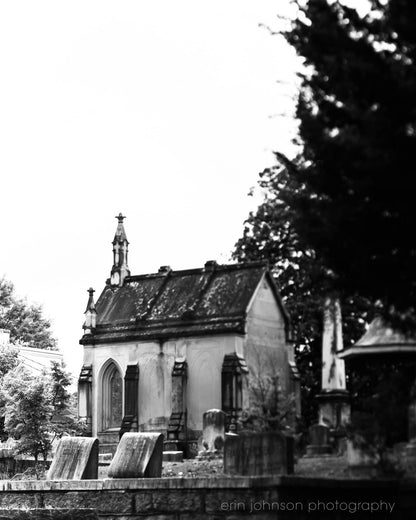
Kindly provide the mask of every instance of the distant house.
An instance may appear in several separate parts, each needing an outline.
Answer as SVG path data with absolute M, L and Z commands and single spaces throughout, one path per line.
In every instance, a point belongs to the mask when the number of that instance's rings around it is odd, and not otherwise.
M 84 363 L 79 380 L 79 414 L 90 426 L 92 435 L 99 437 L 102 443 L 114 443 L 115 435 L 128 431 L 162 431 L 173 445 L 195 442 L 202 430 L 202 415 L 207 409 L 220 408 L 227 413 L 229 430 L 234 430 L 238 415 L 249 402 L 248 380 L 250 374 L 262 377 L 278 373 L 283 392 L 299 395 L 299 384 L 290 337 L 289 319 L 267 265 L 260 263 L 220 265 L 213 261 L 207 262 L 203 268 L 175 271 L 168 266 L 162 266 L 157 273 L 131 276 L 128 266 L 128 243 L 123 224 L 124 216 L 120 215 L 113 243 L 113 265 L 110 277 L 95 305 L 91 288 L 86 313 L 83 336 L 80 341 L 84 349 Z
M 63 361 L 63 354 L 58 351 L 48 350 L 19 345 L 16 345 L 18 349 L 18 357 L 27 369 L 35 375 L 41 373 L 44 369 L 49 370 L 52 361 L 60 363 Z M 0 329 L 0 346 L 8 346 L 10 343 L 10 332 L 5 329 Z

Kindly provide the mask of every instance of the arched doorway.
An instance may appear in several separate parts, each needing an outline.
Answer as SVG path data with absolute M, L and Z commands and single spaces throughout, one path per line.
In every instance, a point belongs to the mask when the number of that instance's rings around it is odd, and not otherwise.
M 121 374 L 118 368 L 114 362 L 110 361 L 104 370 L 102 378 L 102 405 L 101 409 L 102 427 L 102 431 L 104 431 L 115 428 L 120 428 L 122 420 L 122 416 L 123 412 L 122 408 L 123 398 L 123 382 Z

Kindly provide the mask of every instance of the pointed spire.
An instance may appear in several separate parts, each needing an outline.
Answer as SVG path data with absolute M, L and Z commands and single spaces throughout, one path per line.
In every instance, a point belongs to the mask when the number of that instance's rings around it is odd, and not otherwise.
M 113 245 L 118 242 L 119 243 L 123 243 L 124 241 L 128 242 L 124 227 L 123 222 L 126 217 L 121 214 L 123 213 L 118 213 L 120 214 L 114 218 L 118 218 L 118 223 L 115 235 L 113 241 Z
M 93 288 L 89 288 L 87 292 L 89 293 L 89 296 L 85 313 L 89 311 L 96 311 L 94 299 L 94 297 L 93 295 L 95 291 Z
M 96 326 L 96 318 L 97 314 L 93 295 L 95 291 L 93 288 L 88 289 L 89 296 L 87 305 L 85 313 L 86 318 L 83 327 L 85 334 L 92 334 Z
M 123 222 L 126 217 L 119 213 L 120 214 L 114 218 L 118 218 L 118 224 L 112 244 L 113 244 L 113 264 L 110 281 L 111 285 L 122 286 L 124 281 L 125 277 L 130 275 L 130 271 L 128 265 L 128 242 L 124 227 Z

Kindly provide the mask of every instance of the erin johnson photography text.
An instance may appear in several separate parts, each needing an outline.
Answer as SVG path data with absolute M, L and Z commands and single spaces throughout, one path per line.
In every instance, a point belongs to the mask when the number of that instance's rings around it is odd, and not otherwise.
M 381 500 L 377 501 L 341 501 L 337 500 L 331 501 L 323 501 L 319 500 L 302 502 L 303 501 L 259 501 L 241 502 L 235 500 L 228 502 L 223 502 L 220 507 L 221 511 L 235 512 L 236 511 L 242 511 L 250 513 L 255 513 L 261 511 L 285 511 L 290 512 L 295 511 L 299 511 L 311 513 L 322 512 L 334 512 L 338 511 L 345 512 L 352 514 L 360 512 L 378 513 L 383 512 L 391 514 L 395 507 L 395 503 Z

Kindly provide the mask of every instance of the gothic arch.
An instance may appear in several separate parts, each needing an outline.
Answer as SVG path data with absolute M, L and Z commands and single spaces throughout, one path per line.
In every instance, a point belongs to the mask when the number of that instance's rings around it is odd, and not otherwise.
M 100 427 L 101 431 L 106 431 L 111 429 L 120 428 L 123 416 L 123 381 L 121 369 L 113 359 L 108 359 L 101 369 L 100 386 Z

